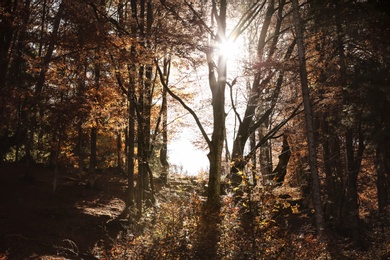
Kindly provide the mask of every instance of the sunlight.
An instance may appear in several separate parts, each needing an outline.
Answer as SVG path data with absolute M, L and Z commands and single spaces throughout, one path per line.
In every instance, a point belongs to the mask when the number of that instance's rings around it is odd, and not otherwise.
M 231 57 L 236 55 L 239 53 L 239 49 L 235 41 L 230 40 L 226 40 L 218 44 L 217 48 L 218 48 L 219 55 L 222 55 L 226 57 Z
M 204 152 L 200 150 L 195 148 L 193 144 L 188 139 L 188 137 L 183 136 L 176 141 L 172 142 L 169 146 L 170 163 L 173 165 L 183 166 L 183 173 L 194 176 L 200 174 L 198 173 L 204 170 L 208 167 L 208 161 L 207 156 Z

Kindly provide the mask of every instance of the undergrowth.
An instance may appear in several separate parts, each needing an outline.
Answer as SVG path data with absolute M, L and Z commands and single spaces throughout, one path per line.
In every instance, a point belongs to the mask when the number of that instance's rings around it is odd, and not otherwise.
M 326 246 L 318 242 L 313 233 L 313 227 L 307 222 L 308 218 L 292 203 L 273 195 L 271 191 L 261 188 L 248 192 L 242 192 L 243 196 L 239 199 L 231 194 L 223 196 L 221 209 L 216 213 L 212 213 L 205 208 L 205 199 L 196 193 L 164 193 L 153 207 L 146 208 L 142 218 L 139 221 L 125 225 L 125 232 L 115 240 L 112 249 L 100 251 L 101 259 L 300 259 L 317 259 L 322 256 L 326 256 Z

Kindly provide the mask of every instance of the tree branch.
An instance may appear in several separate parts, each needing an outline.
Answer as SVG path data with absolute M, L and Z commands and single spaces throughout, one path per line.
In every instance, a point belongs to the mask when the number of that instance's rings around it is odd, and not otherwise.
M 244 32 L 253 21 L 265 5 L 266 1 L 264 1 L 259 6 L 259 2 L 255 2 L 243 15 L 230 34 L 229 33 L 228 39 L 232 39 L 234 41 Z
M 163 86 L 170 95 L 171 96 L 181 104 L 193 117 L 197 125 L 201 132 L 209 147 L 211 146 L 211 141 L 203 127 L 198 117 L 194 111 L 178 96 L 174 93 L 171 90 L 166 83 L 165 79 L 164 81 L 164 76 L 158 63 L 158 61 L 159 60 L 155 59 L 155 63 L 161 80 L 160 80 Z
M 267 133 L 256 145 L 245 157 L 245 161 L 249 161 L 255 153 L 258 148 L 262 145 L 268 140 L 275 136 L 280 129 L 290 120 L 298 114 L 303 112 L 303 110 L 299 110 L 299 109 L 302 105 L 302 103 L 300 103 L 294 110 L 288 118 L 287 118 L 282 121 Z
M 232 108 L 235 114 L 238 119 L 240 124 L 242 123 L 241 117 L 240 116 L 235 106 L 233 98 L 233 86 L 235 85 L 237 78 L 238 77 L 236 77 L 231 84 L 227 82 L 225 83 L 229 86 L 230 90 L 230 96 Z

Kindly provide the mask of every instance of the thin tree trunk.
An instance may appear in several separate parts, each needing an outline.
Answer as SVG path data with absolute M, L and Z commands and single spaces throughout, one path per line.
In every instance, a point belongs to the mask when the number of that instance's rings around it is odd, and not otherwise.
M 162 94 L 162 116 L 163 120 L 162 125 L 162 133 L 163 141 L 162 146 L 160 150 L 160 160 L 162 167 L 161 179 L 163 180 L 164 184 L 167 184 L 167 180 L 169 169 L 169 164 L 167 159 L 167 155 L 168 133 L 168 123 L 167 94 L 167 90 L 163 87 Z M 164 78 L 165 84 L 168 85 L 169 78 L 170 64 L 170 59 L 164 59 L 164 69 L 163 67 Z
M 148 189 L 150 193 L 149 198 L 152 203 L 156 202 L 155 201 L 153 174 L 149 164 L 149 161 L 152 154 L 151 133 L 151 119 L 152 101 L 154 88 L 153 73 L 153 60 L 145 67 L 145 78 L 146 76 L 145 85 L 145 96 L 144 103 L 145 101 L 144 110 L 145 122 L 144 129 L 145 151 L 144 155 L 145 177 L 145 189 Z M 153 16 L 152 4 L 151 1 L 147 1 L 146 6 L 146 35 L 151 35 L 152 31 L 152 26 L 154 17 Z M 146 47 L 149 51 L 150 47 L 149 38 L 146 43 Z
M 138 170 L 138 174 L 136 188 L 136 193 L 137 216 L 139 219 L 142 215 L 142 203 L 144 200 L 144 194 L 145 184 L 144 182 L 146 173 L 144 165 L 145 154 L 145 146 L 144 127 L 145 121 L 143 116 L 137 116 L 138 127 L 137 130 L 137 152 Z M 144 96 L 143 92 L 144 92 L 142 88 L 140 88 L 139 93 L 139 98 L 140 102 L 138 104 L 138 109 L 144 113 L 144 101 L 143 103 Z M 139 68 L 139 73 L 143 75 L 143 67 Z
M 122 168 L 122 158 L 121 154 L 122 150 L 122 136 L 120 131 L 118 129 L 116 138 L 117 144 L 117 167 L 121 172 L 123 171 Z
M 134 204 L 135 193 L 134 192 L 134 167 L 135 167 L 134 163 L 135 137 L 135 105 L 133 100 L 129 95 L 128 99 L 129 109 L 128 127 L 127 150 L 127 165 L 128 187 L 128 205 L 131 206 Z M 133 92 L 132 87 L 134 86 L 130 86 L 129 93 Z
M 8 14 L 12 14 L 17 12 L 17 5 L 12 3 L 12 1 L 6 1 L 1 5 L 3 12 L 0 17 L 2 23 L 0 33 L 0 91 L 4 91 L 6 84 L 6 78 L 10 61 L 9 52 L 10 47 L 11 49 L 11 44 L 15 33 L 14 24 L 14 20 L 18 17 L 14 15 L 5 15 Z M 1 95 L 0 98 L 6 97 Z M 5 103 L 0 103 L 3 104 Z
M 254 186 L 258 185 L 257 184 L 257 177 L 256 173 L 257 163 L 257 157 L 255 152 L 252 158 L 251 157 L 252 164 L 251 168 L 252 176 L 252 181 Z M 253 150 L 256 144 L 256 132 L 255 132 L 251 134 L 250 139 L 250 144 L 251 150 Z
M 318 171 L 317 164 L 317 158 L 316 145 L 314 137 L 314 129 L 311 105 L 310 101 L 305 55 L 305 51 L 303 33 L 301 27 L 301 22 L 299 13 L 299 9 L 298 0 L 292 0 L 294 21 L 296 35 L 296 39 L 298 48 L 299 68 L 302 92 L 302 96 L 303 100 L 306 125 L 306 132 L 308 144 L 309 152 L 309 161 L 311 173 L 312 181 L 312 195 L 315 212 L 315 219 L 317 234 L 320 239 L 322 239 L 325 226 L 324 223 L 323 213 L 320 190 L 320 184 Z
M 79 169 L 79 173 L 80 175 L 83 173 L 84 169 L 84 157 L 85 151 L 84 146 L 83 131 L 81 118 L 80 117 L 80 121 L 78 124 L 78 153 Z
M 97 155 L 97 129 L 96 127 L 92 127 L 91 129 L 90 140 L 90 162 L 89 169 L 88 184 L 90 188 L 94 188 L 95 186 L 96 175 Z
M 260 167 L 260 171 L 264 181 L 267 183 L 271 181 L 272 181 L 273 177 L 272 172 L 272 164 L 270 154 L 270 149 L 269 140 L 266 140 L 260 147 L 259 163 Z M 258 132 L 259 140 L 263 139 L 269 130 L 268 123 L 268 118 L 264 123 L 258 130 Z
M 61 148 L 62 138 L 62 131 L 63 131 L 62 127 L 59 127 L 58 136 L 57 146 L 56 150 L 55 161 L 54 171 L 53 182 L 52 192 L 54 193 L 57 191 L 58 181 L 59 162 L 59 157 Z
M 381 143 L 377 144 L 376 153 L 377 177 L 377 188 L 378 204 L 378 208 L 380 213 L 383 214 L 385 213 L 385 208 L 389 205 L 389 201 L 388 194 L 389 184 L 386 177 L 385 157 L 384 152 L 383 145 L 384 144 Z
M 279 161 L 277 167 L 274 169 L 273 174 L 275 175 L 274 179 L 276 183 L 274 183 L 278 186 L 282 185 L 284 181 L 287 172 L 287 168 L 291 153 L 289 145 L 286 134 L 283 134 L 283 139 L 282 150 L 279 156 Z

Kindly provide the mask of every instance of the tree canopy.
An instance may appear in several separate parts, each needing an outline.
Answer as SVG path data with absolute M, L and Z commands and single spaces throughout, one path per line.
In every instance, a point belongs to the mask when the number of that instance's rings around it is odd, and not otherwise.
M 390 11 L 388 1 L 370 0 L 303 0 L 190 1 L 184 0 L 30 0 L 26 1 L 8 0 L 0 3 L 0 163 L 20 162 L 25 166 L 24 180 L 35 180 L 32 164 L 42 164 L 53 169 L 53 191 L 57 190 L 57 173 L 60 168 L 72 169 L 93 188 L 100 171 L 114 168 L 127 177 L 126 204 L 130 218 L 140 220 L 149 207 L 155 205 L 158 179 L 167 186 L 171 175 L 177 174 L 170 165 L 169 143 L 182 128 L 190 128 L 198 138 L 197 145 L 207 150 L 209 163 L 204 194 L 208 199 L 204 211 L 212 216 L 204 221 L 219 225 L 218 215 L 228 193 L 238 205 L 252 205 L 247 216 L 251 223 L 259 221 L 257 209 L 262 202 L 251 197 L 258 188 L 276 190 L 281 186 L 299 189 L 304 199 L 303 207 L 310 208 L 316 221 L 316 234 L 322 239 L 327 231 L 337 231 L 351 238 L 355 245 L 361 246 L 363 242 L 361 225 L 367 193 L 374 194 L 371 202 L 380 218 L 389 213 L 390 186 L 390 108 Z

